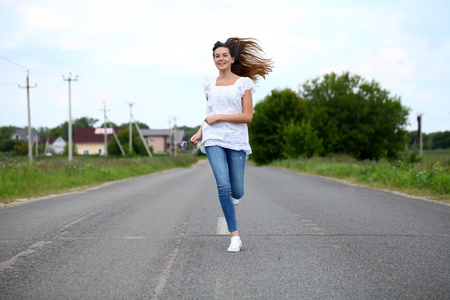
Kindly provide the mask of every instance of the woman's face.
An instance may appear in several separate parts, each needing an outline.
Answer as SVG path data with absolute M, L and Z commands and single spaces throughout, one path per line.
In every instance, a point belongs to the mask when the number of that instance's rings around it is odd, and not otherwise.
M 231 57 L 230 53 L 228 48 L 224 47 L 218 47 L 214 52 L 214 60 L 216 67 L 220 70 L 224 70 L 231 69 L 231 65 L 234 61 L 234 58 Z

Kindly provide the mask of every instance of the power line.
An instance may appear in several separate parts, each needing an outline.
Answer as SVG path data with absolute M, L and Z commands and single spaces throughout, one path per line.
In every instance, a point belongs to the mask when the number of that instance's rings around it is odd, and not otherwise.
M 12 64 L 25 69 L 29 69 L 28 68 L 12 61 L 0 55 L 0 59 L 2 59 Z
M 11 64 L 21 68 L 25 70 L 30 71 L 31 69 L 31 71 L 39 73 L 43 75 L 50 76 L 61 76 L 59 75 L 50 73 L 46 72 L 45 72 L 31 68 L 24 66 L 15 62 L 0 55 L 0 59 L 1 59 Z M 10 66 L 3 64 L 1 64 L 8 67 L 12 67 Z

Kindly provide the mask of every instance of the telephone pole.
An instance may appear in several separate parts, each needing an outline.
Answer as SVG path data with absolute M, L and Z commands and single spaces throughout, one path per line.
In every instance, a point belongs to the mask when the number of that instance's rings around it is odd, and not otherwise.
M 68 158 L 69 162 L 72 161 L 73 154 L 72 153 L 73 148 L 72 145 L 72 123 L 71 104 L 71 82 L 73 81 L 77 81 L 78 77 L 78 74 L 75 79 L 72 79 L 71 77 L 71 73 L 69 73 L 69 78 L 67 79 L 64 78 L 64 74 L 63 77 L 63 81 L 68 81 L 69 85 L 69 114 L 68 133 L 69 144 L 68 147 Z
M 27 71 L 27 83 L 26 87 L 22 87 L 19 85 L 18 84 L 19 88 L 25 88 L 27 89 L 27 93 L 28 111 L 28 154 L 29 160 L 32 160 L 32 139 L 31 122 L 30 103 L 30 93 L 29 89 L 32 88 L 36 88 L 37 86 L 37 84 L 34 85 L 36 86 L 30 87 L 29 82 L 29 71 Z
M 177 151 L 176 134 L 177 133 L 176 120 L 178 118 L 174 117 L 174 123 L 173 138 L 174 142 L 173 140 L 174 150 L 174 156 L 177 156 Z
M 106 108 L 106 104 L 104 101 L 104 110 L 103 108 L 104 116 L 104 145 L 105 149 L 104 153 L 105 157 L 108 156 L 107 143 L 107 123 Z M 112 130 L 114 131 L 114 127 Z
M 423 154 L 423 149 L 422 132 L 422 115 L 424 114 L 418 114 L 417 120 L 418 122 L 418 133 L 417 140 L 418 138 L 418 143 L 420 143 L 420 156 L 424 155 Z
M 129 132 L 129 152 L 131 155 L 132 149 L 132 106 L 136 103 L 130 103 L 132 102 L 128 103 L 130 106 L 130 115 Z

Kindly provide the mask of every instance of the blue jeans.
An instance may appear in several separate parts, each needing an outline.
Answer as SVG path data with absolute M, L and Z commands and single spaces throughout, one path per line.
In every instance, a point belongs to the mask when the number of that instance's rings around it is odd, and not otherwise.
M 229 233 L 238 230 L 237 226 L 235 208 L 231 198 L 239 199 L 243 197 L 244 191 L 244 174 L 246 154 L 244 151 L 238 151 L 220 147 L 221 146 L 207 146 L 205 150 L 217 183 L 218 193 L 220 202 L 227 224 Z

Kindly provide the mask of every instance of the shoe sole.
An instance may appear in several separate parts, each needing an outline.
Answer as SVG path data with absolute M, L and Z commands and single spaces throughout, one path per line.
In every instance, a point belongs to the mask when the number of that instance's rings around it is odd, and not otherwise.
M 240 249 L 236 250 L 226 250 L 231 253 L 235 253 L 240 252 Z
M 237 248 L 235 248 L 231 250 L 228 249 L 227 251 L 233 253 L 240 252 L 240 251 L 242 247 L 242 243 L 239 248 L 235 249 Z

